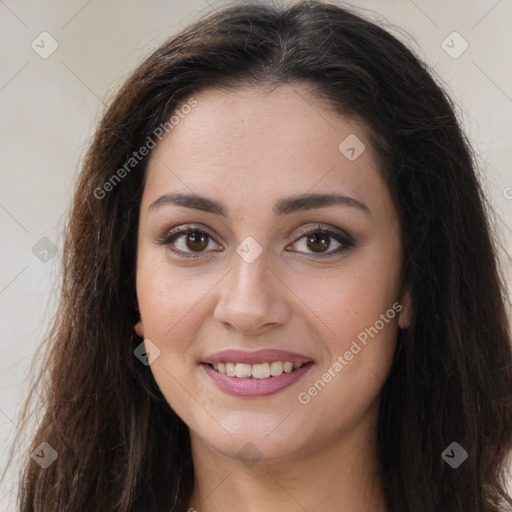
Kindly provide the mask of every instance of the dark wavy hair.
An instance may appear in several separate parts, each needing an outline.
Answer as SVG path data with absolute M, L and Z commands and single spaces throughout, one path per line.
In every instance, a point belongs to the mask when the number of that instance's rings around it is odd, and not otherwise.
M 58 459 L 45 470 L 27 456 L 19 486 L 19 504 L 21 512 L 84 511 L 186 511 L 194 480 L 188 426 L 171 410 L 148 369 L 134 357 L 134 349 L 141 342 L 132 329 L 138 318 L 135 278 L 137 224 L 147 158 L 142 160 L 100 200 L 97 192 L 179 105 L 199 91 L 213 87 L 229 90 L 259 85 L 308 84 L 318 99 L 327 101 L 334 111 L 361 120 L 369 131 L 381 172 L 399 213 L 404 258 L 403 287 L 411 291 L 413 316 L 410 327 L 399 334 L 391 371 L 381 393 L 378 426 L 379 460 L 389 512 L 491 512 L 512 510 L 512 500 L 506 489 L 507 466 L 512 447 L 512 349 L 507 313 L 510 303 L 499 267 L 497 235 L 478 175 L 475 157 L 456 117 L 454 106 L 431 70 L 392 34 L 351 11 L 331 3 L 304 1 L 289 5 L 230 4 L 192 24 L 157 48 L 128 78 L 105 112 L 85 157 L 66 228 L 63 255 L 63 281 L 59 308 L 47 338 L 44 365 L 32 391 L 44 383 L 44 411 L 29 453 L 45 440 L 58 452 Z M 468 452 L 468 460 L 453 470 L 440 455 L 454 441 Z M 21 416 L 28 419 L 29 398 Z

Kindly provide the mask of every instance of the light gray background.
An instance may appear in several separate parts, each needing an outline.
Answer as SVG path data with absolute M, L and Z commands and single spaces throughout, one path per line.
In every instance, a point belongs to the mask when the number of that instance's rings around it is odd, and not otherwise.
M 223 5 L 222 1 L 192 0 L 139 2 L 114 0 L 102 2 L 98 0 L 46 1 L 0 0 L 0 33 L 2 65 L 0 73 L 1 138 L 0 224 L 2 245 L 0 276 L 1 346 L 0 377 L 0 468 L 4 467 L 8 448 L 17 429 L 16 422 L 19 405 L 25 396 L 31 358 L 42 337 L 55 306 L 54 296 L 59 284 L 59 254 L 46 263 L 41 262 L 31 250 L 42 237 L 47 237 L 60 248 L 62 225 L 81 157 L 108 100 L 133 68 L 163 40 L 201 15 Z M 496 210 L 500 223 L 500 233 L 505 249 L 512 255 L 512 196 L 511 143 L 512 139 L 511 38 L 512 0 L 387 0 L 354 0 L 352 3 L 378 21 L 385 24 L 435 68 L 459 107 L 459 115 L 480 158 L 489 198 Z M 58 49 L 46 59 L 41 58 L 30 46 L 46 30 L 58 43 Z M 455 59 L 446 53 L 441 44 L 455 30 L 468 42 L 468 49 Z M 13 510 L 12 482 L 0 487 L 0 511 Z M 507 262 L 505 269 L 510 283 L 511 268 Z M 453 45 L 460 49 L 461 40 L 456 36 Z

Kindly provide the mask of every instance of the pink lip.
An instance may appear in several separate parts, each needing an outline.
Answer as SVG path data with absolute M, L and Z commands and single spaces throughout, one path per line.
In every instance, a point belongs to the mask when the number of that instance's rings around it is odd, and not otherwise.
M 300 362 L 304 363 L 312 361 L 312 359 L 300 354 L 274 349 L 262 349 L 257 351 L 251 352 L 234 349 L 230 349 L 218 352 L 217 352 L 206 357 L 203 362 L 211 364 L 223 362 L 227 362 L 253 364 L 276 361 L 297 363 Z
M 209 364 L 203 363 L 201 366 L 214 383 L 224 391 L 234 396 L 247 397 L 261 397 L 271 395 L 280 391 L 290 386 L 296 382 L 306 373 L 310 370 L 314 363 L 310 361 L 303 366 L 294 370 L 289 373 L 283 373 L 278 376 L 270 377 L 266 379 L 244 378 L 230 377 L 213 369 Z

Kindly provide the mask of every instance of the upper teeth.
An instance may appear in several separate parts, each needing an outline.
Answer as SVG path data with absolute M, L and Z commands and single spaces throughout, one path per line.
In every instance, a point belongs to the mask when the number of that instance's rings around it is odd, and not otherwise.
M 231 377 L 264 379 L 273 376 L 280 376 L 283 372 L 288 373 L 292 372 L 294 369 L 302 367 L 304 363 L 298 363 L 274 361 L 256 364 L 234 363 L 214 363 L 213 368 L 221 373 L 226 374 Z

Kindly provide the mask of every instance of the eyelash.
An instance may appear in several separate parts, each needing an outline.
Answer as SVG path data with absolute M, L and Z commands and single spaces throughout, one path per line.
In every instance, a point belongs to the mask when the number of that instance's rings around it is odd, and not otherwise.
M 313 234 L 325 234 L 334 239 L 341 244 L 340 247 L 331 252 L 320 254 L 309 253 L 309 255 L 316 259 L 320 259 L 332 257 L 340 254 L 356 245 L 349 235 L 343 235 L 318 225 L 316 228 L 313 228 L 301 234 L 293 243 L 294 244 L 303 238 Z M 185 234 L 193 233 L 206 235 L 210 240 L 214 240 L 212 236 L 205 230 L 192 225 L 186 225 L 175 229 L 174 231 L 165 234 L 157 239 L 157 243 L 161 245 L 169 245 L 176 240 Z M 187 253 L 173 249 L 169 247 L 170 252 L 182 258 L 196 258 L 201 257 L 201 252 L 193 253 Z

